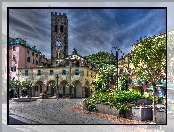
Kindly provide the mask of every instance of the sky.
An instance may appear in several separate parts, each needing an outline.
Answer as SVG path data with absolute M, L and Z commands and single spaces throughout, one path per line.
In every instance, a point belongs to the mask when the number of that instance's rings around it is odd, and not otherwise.
M 68 54 L 70 55 L 75 47 L 79 55 L 84 56 L 96 53 L 100 51 L 103 51 L 111 53 L 112 47 L 117 47 L 121 49 L 124 54 L 126 54 L 132 50 L 132 45 L 138 41 L 141 37 L 157 35 L 166 32 L 166 9 L 10 9 L 9 14 L 9 37 L 16 38 L 21 38 L 27 41 L 30 46 L 34 46 L 44 54 L 47 58 L 51 58 L 51 12 L 55 12 L 66 13 L 68 20 Z

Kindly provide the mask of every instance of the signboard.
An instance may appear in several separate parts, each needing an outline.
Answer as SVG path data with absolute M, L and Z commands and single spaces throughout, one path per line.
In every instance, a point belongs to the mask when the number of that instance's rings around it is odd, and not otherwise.
M 162 90 L 158 90 L 158 97 L 163 97 L 163 91 Z

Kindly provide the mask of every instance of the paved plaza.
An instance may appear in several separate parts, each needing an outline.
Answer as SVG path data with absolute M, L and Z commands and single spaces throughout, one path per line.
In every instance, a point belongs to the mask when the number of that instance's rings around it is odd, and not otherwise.
M 113 122 L 106 120 L 108 119 L 103 119 L 99 117 L 95 117 L 88 114 L 84 114 L 73 111 L 68 110 L 69 108 L 74 106 L 82 102 L 82 99 L 71 99 L 73 100 L 65 99 L 59 99 L 58 101 L 55 99 L 46 99 L 48 100 L 38 101 L 29 102 L 21 103 L 10 103 L 9 106 L 10 109 L 9 114 L 9 118 L 10 124 L 17 124 L 15 125 L 6 125 L 7 121 L 7 108 L 6 104 L 2 104 L 2 131 L 9 132 L 13 131 L 15 132 L 19 132 L 24 131 L 31 132 L 48 131 L 52 132 L 57 131 L 69 132 L 74 131 L 84 131 L 84 132 L 88 131 L 112 132 L 131 132 L 135 131 L 150 132 L 151 129 L 153 132 L 160 132 L 159 129 L 160 125 L 119 125 L 119 122 L 117 122 L 111 123 Z M 59 124 L 64 121 L 64 123 L 69 123 L 73 122 L 75 124 L 78 122 L 82 124 L 81 122 L 86 122 L 83 124 L 104 124 L 108 123 L 113 124 L 115 123 L 117 125 L 76 125 L 77 126 L 72 125 L 53 125 L 49 126 L 45 125 L 39 125 L 42 123 L 47 124 L 58 124 L 59 121 L 60 122 Z M 173 123 L 174 119 L 174 116 L 169 115 L 167 119 L 167 124 L 169 125 L 163 125 L 163 128 L 164 132 L 171 131 L 174 129 Z M 43 115 L 49 115 L 46 119 Z M 37 125 L 26 125 L 27 124 L 39 124 Z M 157 131 L 153 131 L 154 127 Z M 55 123 L 55 118 L 57 122 L 57 123 Z M 70 119 L 66 120 L 65 119 L 69 118 Z M 141 129 L 141 128 L 145 128 L 146 129 Z M 61 117 L 65 116 L 65 118 Z M 25 125 L 21 125 L 21 124 L 25 124 Z M 60 118 L 57 117 L 60 116 Z M 91 123 L 88 122 L 90 121 Z
M 58 99 L 60 100 L 52 99 L 39 99 L 36 101 L 29 102 L 11 103 L 9 105 L 9 124 L 122 124 L 119 122 L 115 122 L 117 121 L 110 120 L 103 118 L 77 112 L 69 110 L 69 108 L 70 108 L 79 104 L 83 102 L 83 99 Z

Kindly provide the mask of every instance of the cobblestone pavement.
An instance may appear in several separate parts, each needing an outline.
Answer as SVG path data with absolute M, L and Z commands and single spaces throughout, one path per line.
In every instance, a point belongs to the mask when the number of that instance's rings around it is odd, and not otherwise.
M 5 103 L 2 104 L 2 132 L 12 132 L 10 131 L 17 132 L 23 132 L 21 131 L 30 132 L 40 132 L 38 131 L 48 132 L 46 131 L 53 132 L 57 131 L 66 132 L 73 132 L 71 131 L 82 132 L 80 131 L 89 132 L 97 131 L 104 132 L 133 132 L 135 131 L 148 132 L 155 129 L 152 128 L 159 128 L 160 125 L 150 125 L 152 126 L 146 125 L 122 125 L 118 124 L 114 125 L 48 125 L 40 125 L 38 121 L 39 125 L 20 125 L 26 123 L 31 124 L 32 120 L 31 121 L 32 117 L 35 123 L 36 121 L 34 119 L 39 119 L 40 116 L 35 116 L 37 115 L 32 113 L 41 113 L 37 110 L 35 109 L 39 108 L 44 112 L 44 107 L 46 110 L 46 106 L 52 105 L 52 108 L 54 105 L 54 110 L 51 111 L 52 113 L 46 113 L 50 115 L 55 112 L 56 108 L 58 101 L 60 105 L 61 104 L 59 108 L 62 109 L 62 104 L 66 104 L 65 108 L 66 108 L 73 106 L 83 101 L 81 100 L 76 100 L 72 99 L 74 100 L 66 100 L 62 101 L 58 100 L 46 100 L 45 105 L 46 103 L 45 107 L 43 106 L 44 102 L 38 102 L 40 101 L 35 102 L 21 103 L 10 103 L 9 108 L 10 106 L 10 117 L 11 123 L 20 123 L 17 125 L 6 125 L 7 123 L 7 104 Z M 174 118 L 167 118 L 167 124 L 169 125 L 163 125 L 163 132 L 167 132 L 168 131 L 173 130 L 174 128 L 173 124 Z M 21 111 L 29 112 L 25 114 L 29 116 L 27 120 L 26 116 L 24 119 L 25 113 L 20 113 L 21 108 L 23 110 Z M 78 115 L 78 113 L 76 112 L 71 111 L 71 112 L 67 109 L 66 110 L 65 114 L 68 111 L 72 114 Z M 81 117 L 86 117 L 87 115 L 87 119 L 89 119 L 88 114 L 85 115 L 81 115 Z M 98 119 L 97 117 L 89 117 L 93 119 L 97 118 Z M 156 132 L 162 132 L 158 130 L 153 131 Z M 63 111 L 61 110 L 57 110 L 58 112 Z M 102 118 L 98 120 L 102 121 Z M 99 124 L 102 122 L 96 122 Z M 31 112 L 31 110 L 36 110 L 34 111 Z M 106 119 L 104 121 L 108 122 Z M 15 113 L 17 114 L 15 116 L 14 112 Z M 15 107 L 15 112 L 14 110 Z M 30 112 L 29 111 L 30 108 Z
M 116 122 L 112 120 L 108 120 L 104 118 L 98 117 L 93 116 L 88 114 L 84 114 L 76 112 L 70 110 L 68 109 L 82 102 L 82 99 L 58 99 L 60 100 L 52 99 L 41 99 L 39 100 L 30 102 L 10 103 L 9 106 L 9 116 L 10 116 L 9 120 L 9 124 L 22 124 L 22 122 L 29 124 L 121 124 L 120 122 Z

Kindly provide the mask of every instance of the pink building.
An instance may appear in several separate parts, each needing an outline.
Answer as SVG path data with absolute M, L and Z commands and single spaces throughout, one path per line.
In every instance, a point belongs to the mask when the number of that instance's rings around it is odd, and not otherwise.
M 40 51 L 36 49 L 36 46 L 32 47 L 25 43 L 27 42 L 19 38 L 13 39 L 14 38 L 9 38 L 9 79 L 14 78 L 18 80 L 18 74 L 19 76 L 18 68 L 31 67 L 44 66 L 48 64 L 49 62 L 47 58 L 46 59 L 44 55 L 42 55 Z

